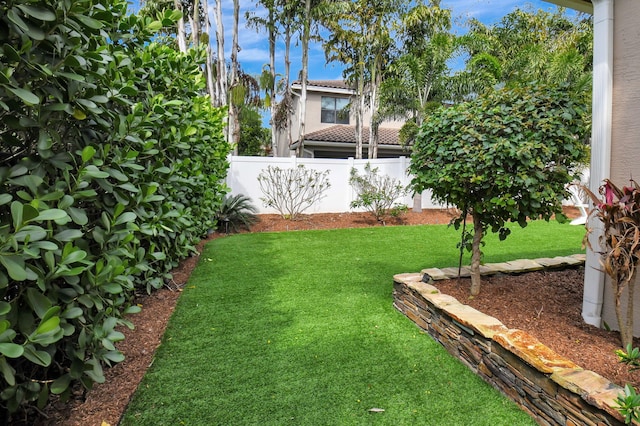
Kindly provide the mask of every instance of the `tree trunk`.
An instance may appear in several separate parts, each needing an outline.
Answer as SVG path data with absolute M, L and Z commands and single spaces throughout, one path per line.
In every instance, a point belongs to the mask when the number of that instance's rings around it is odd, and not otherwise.
M 214 79 L 213 66 L 213 57 L 210 40 L 211 34 L 211 30 L 210 21 L 208 13 L 207 13 L 204 20 L 205 28 L 205 33 L 206 31 L 208 41 L 205 49 L 206 55 L 206 73 L 207 87 L 210 98 L 211 104 L 215 106 L 217 101 L 216 100 L 216 91 Z M 203 0 L 203 6 L 204 10 L 208 11 L 208 0 Z
M 305 8 L 303 22 L 302 47 L 302 59 L 301 82 L 301 92 L 300 101 L 299 130 L 297 154 L 300 157 L 304 156 L 305 123 L 306 117 L 307 79 L 308 81 L 308 53 L 310 37 L 311 15 L 311 0 L 305 0 Z
M 619 328 L 622 348 L 627 351 L 628 346 L 633 344 L 633 315 L 634 301 L 635 283 L 637 274 L 635 271 L 627 285 L 627 308 L 625 313 L 623 313 L 621 302 L 623 292 L 622 283 L 618 282 L 617 277 L 612 277 L 614 286 L 615 302 L 615 311 Z
M 363 127 L 365 103 L 364 88 L 364 66 L 362 57 L 360 57 L 358 71 L 356 75 L 357 81 L 357 89 L 356 98 L 357 102 L 356 113 L 356 127 L 355 131 L 356 145 L 356 159 L 362 159 L 363 137 Z
M 479 216 L 473 213 L 474 231 L 472 246 L 471 273 L 471 285 L 470 292 L 473 297 L 479 294 L 481 286 L 481 279 L 480 270 L 481 256 L 482 254 L 480 248 L 483 235 L 482 223 Z
M 193 0 L 193 16 L 190 17 L 190 21 L 192 32 L 192 40 L 195 47 L 199 46 L 200 42 L 200 36 L 201 30 L 200 23 L 201 25 L 199 0 Z
M 183 53 L 187 52 L 186 33 L 184 21 L 184 15 L 177 21 L 177 33 L 176 35 L 179 51 Z M 181 12 L 183 12 L 182 4 L 180 0 L 174 0 L 174 7 Z
M 278 135 L 275 124 L 277 107 L 276 98 L 276 74 L 275 59 L 276 43 L 275 20 L 275 6 L 269 8 L 269 25 L 268 29 L 269 39 L 269 57 L 270 91 L 270 120 L 272 152 L 272 156 L 277 156 L 278 144 Z
M 285 31 L 285 49 L 284 64 L 285 68 L 284 83 L 284 91 L 285 89 L 284 99 L 285 105 L 289 108 L 292 102 L 291 83 L 291 62 L 290 58 L 291 44 L 291 26 L 287 24 Z M 293 144 L 292 129 L 292 117 L 290 113 L 286 113 L 286 117 L 285 128 L 287 141 L 287 145 L 289 148 Z M 288 153 L 287 157 L 290 153 Z
M 234 90 L 238 84 L 238 57 L 239 47 L 238 43 L 239 11 L 239 0 L 233 0 L 233 27 L 232 38 L 231 61 L 231 74 L 229 84 L 229 89 Z M 239 112 L 237 95 L 230 95 L 228 101 L 229 105 L 228 112 L 229 121 L 228 119 L 228 139 L 233 145 L 233 151 L 234 155 L 238 155 L 239 134 L 240 134 L 239 123 Z
M 375 60 L 371 73 L 371 78 L 370 103 L 371 107 L 370 126 L 369 144 L 368 153 L 368 158 L 373 159 L 377 158 L 378 154 L 379 121 L 377 115 L 379 107 L 379 88 L 381 84 L 381 67 L 379 64 L 378 59 Z
M 224 54 L 224 30 L 222 12 L 222 0 L 215 0 L 215 13 L 214 15 L 216 24 L 217 64 L 216 82 L 217 90 L 217 106 L 223 106 L 227 105 L 227 87 L 226 66 Z

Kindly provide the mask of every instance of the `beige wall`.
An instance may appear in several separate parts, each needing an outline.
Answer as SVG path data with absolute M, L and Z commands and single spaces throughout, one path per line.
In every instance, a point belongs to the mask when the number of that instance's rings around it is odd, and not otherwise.
M 322 96 L 328 96 L 340 98 L 348 98 L 348 95 L 339 93 L 329 93 L 313 91 L 308 91 L 305 118 L 305 135 L 316 131 L 336 125 L 332 123 L 321 123 L 321 100 Z M 292 122 L 291 134 L 293 141 L 297 140 L 299 132 L 298 107 L 298 102 L 299 98 L 295 95 L 294 100 L 294 106 L 295 110 Z M 289 156 L 290 154 L 285 142 L 279 142 L 286 140 L 286 136 L 283 132 L 278 135 L 279 140 L 277 156 Z M 380 127 L 385 128 L 401 128 L 405 121 L 390 120 L 382 122 Z M 364 116 L 364 125 L 367 127 L 370 119 L 370 111 L 367 109 Z M 350 124 L 355 126 L 355 116 L 351 111 L 350 116 Z
M 614 0 L 614 43 L 612 130 L 611 155 L 611 179 L 617 186 L 626 185 L 631 176 L 640 183 L 640 24 L 640 2 L 636 0 Z M 613 297 L 610 283 L 607 281 L 605 288 L 605 302 L 602 318 L 611 327 L 617 329 L 617 323 L 613 303 Z M 640 283 L 638 283 L 634 304 L 636 313 L 634 321 L 636 336 L 640 336 Z

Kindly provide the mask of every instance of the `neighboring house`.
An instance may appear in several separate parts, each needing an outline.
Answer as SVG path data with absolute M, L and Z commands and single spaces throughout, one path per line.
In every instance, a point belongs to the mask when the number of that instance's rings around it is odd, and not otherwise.
M 318 158 L 342 158 L 355 157 L 356 150 L 355 117 L 349 110 L 350 103 L 354 98 L 355 91 L 342 80 L 313 80 L 308 82 L 305 121 L 305 134 L 303 150 L 303 157 Z M 399 129 L 405 123 L 398 121 L 384 121 L 379 128 L 378 158 L 385 158 L 407 156 L 411 153 L 399 143 Z M 288 130 L 278 132 L 278 146 L 276 156 L 290 156 L 297 148 L 299 144 L 298 138 L 300 126 L 299 117 L 299 103 L 301 88 L 300 82 L 294 82 L 292 86 L 294 111 L 291 129 L 291 144 L 289 143 Z M 369 130 L 368 126 L 370 114 L 365 111 L 363 135 L 363 159 L 368 157 Z
M 591 175 L 590 188 L 595 193 L 606 177 L 618 185 L 625 185 L 630 177 L 640 179 L 640 85 L 640 0 L 546 0 L 552 3 L 593 14 L 594 30 L 593 99 Z M 587 249 L 587 263 L 585 271 L 585 287 L 582 316 L 587 323 L 597 326 L 607 325 L 618 328 L 614 310 L 612 289 L 599 264 L 599 254 Z M 635 310 L 635 336 L 640 336 L 640 309 Z M 636 291 L 634 306 L 640 306 L 640 292 Z M 597 232 L 591 239 L 592 246 L 597 249 Z M 597 229 L 598 221 L 593 219 L 590 226 Z

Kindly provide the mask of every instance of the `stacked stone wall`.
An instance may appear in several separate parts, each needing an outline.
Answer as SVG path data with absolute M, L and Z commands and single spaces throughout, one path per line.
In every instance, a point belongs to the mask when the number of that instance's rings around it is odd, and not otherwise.
M 541 425 L 578 426 L 624 425 L 623 418 L 616 410 L 614 401 L 623 389 L 595 373 L 581 368 L 569 360 L 556 354 L 532 336 L 520 330 L 509 329 L 498 320 L 459 302 L 455 298 L 440 293 L 434 285 L 423 282 L 423 274 L 398 274 L 394 278 L 394 306 L 442 345 L 449 352 L 487 382 L 514 401 Z

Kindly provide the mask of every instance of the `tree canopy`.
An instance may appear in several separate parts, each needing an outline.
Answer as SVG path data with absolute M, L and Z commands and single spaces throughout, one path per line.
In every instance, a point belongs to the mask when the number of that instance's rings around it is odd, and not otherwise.
M 515 222 L 524 227 L 529 219 L 548 219 L 561 212 L 561 202 L 566 196 L 565 185 L 573 179 L 577 165 L 585 159 L 588 115 L 567 89 L 539 86 L 500 89 L 472 101 L 437 110 L 429 116 L 419 131 L 412 156 L 410 170 L 414 175 L 412 186 L 417 193 L 429 188 L 435 199 L 443 203 L 456 206 L 462 213 L 455 223 L 459 226 L 468 214 L 473 218 L 474 235 L 470 245 L 466 239 L 464 244 L 472 249 L 472 295 L 480 290 L 480 245 L 484 233 L 490 229 L 504 239 L 510 233 L 507 222 Z

